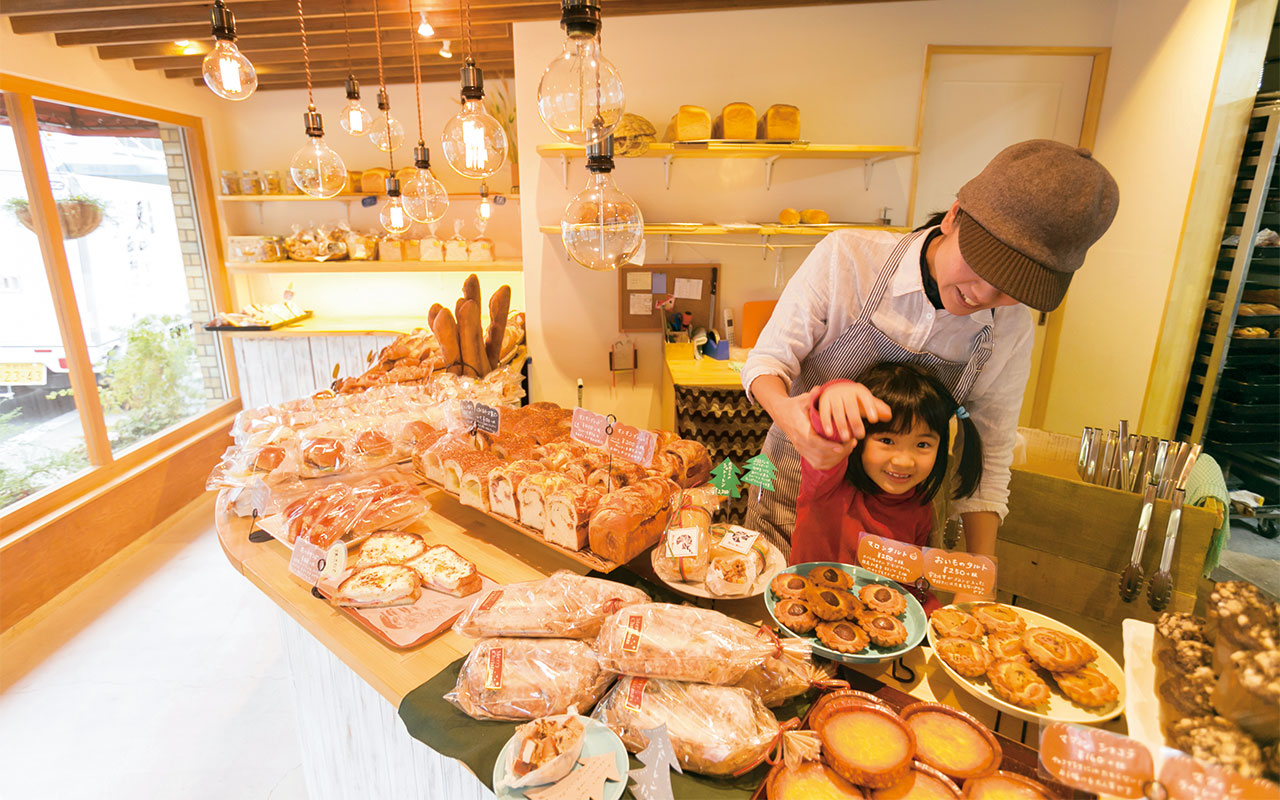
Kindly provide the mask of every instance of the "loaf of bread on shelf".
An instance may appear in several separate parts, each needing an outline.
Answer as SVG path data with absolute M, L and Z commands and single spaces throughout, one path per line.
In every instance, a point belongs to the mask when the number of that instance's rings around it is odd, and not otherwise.
M 649 472 L 644 468 L 632 463 L 620 461 L 615 461 L 611 465 L 594 470 L 587 475 L 586 483 L 591 486 L 599 488 L 606 493 L 612 492 L 638 482 L 649 476 Z
M 828 224 L 830 221 L 829 213 L 821 209 L 805 209 L 800 212 L 800 222 L 804 224 Z
M 707 110 L 699 106 L 689 105 L 682 105 L 672 118 L 664 136 L 664 141 L 682 141 L 705 140 L 711 138 L 711 118 Z
M 713 122 L 712 127 L 711 138 L 717 139 L 740 140 L 750 140 L 755 139 L 757 130 L 757 115 L 755 110 L 750 104 L 742 102 L 733 102 L 726 105 Z
M 461 474 L 457 459 L 468 459 L 477 454 L 471 442 L 464 438 L 442 439 L 424 454 L 423 464 L 426 469 L 425 476 L 434 481 L 455 494 L 458 492 Z M 451 471 L 448 467 L 450 463 L 455 463 L 455 469 Z
M 706 447 L 700 443 L 690 440 L 680 439 L 673 442 L 666 448 L 666 452 L 674 456 L 679 460 L 680 468 L 675 480 L 682 488 L 690 488 L 704 484 L 710 479 L 711 467 L 710 457 Z
M 517 493 L 519 520 L 522 524 L 540 531 L 546 527 L 546 500 L 548 495 L 565 490 L 575 484 L 571 479 L 551 471 L 529 475 L 521 483 Z
M 455 622 L 454 631 L 463 636 L 474 638 L 494 636 L 523 637 L 554 637 L 595 639 L 605 618 L 622 608 L 648 602 L 648 597 L 641 589 L 608 580 L 581 576 L 562 569 L 543 579 L 506 585 L 479 597 Z
M 628 562 L 656 543 L 661 537 L 672 511 L 672 497 L 679 487 L 673 482 L 659 478 L 647 478 L 635 484 L 610 494 L 602 501 L 593 514 L 589 526 L 589 540 L 591 548 L 597 555 L 620 564 Z
M 800 115 L 797 107 L 784 104 L 776 104 L 771 106 L 760 116 L 757 129 L 757 139 L 795 141 L 800 139 Z
M 477 453 L 477 458 L 468 461 L 461 469 L 459 480 L 459 499 L 462 504 L 486 511 L 490 510 L 489 497 L 489 476 L 493 470 L 505 464 L 502 459 L 491 453 Z
M 460 555 L 450 547 L 443 545 L 436 545 L 426 549 L 422 554 L 405 564 L 420 574 L 423 585 L 435 591 L 459 597 L 463 597 L 473 594 L 481 588 L 482 580 L 474 564 Z
M 545 525 L 543 529 L 544 537 L 549 543 L 575 551 L 582 550 L 588 544 L 588 527 L 591 515 L 606 493 L 601 487 L 575 483 L 546 496 L 545 505 Z
M 517 501 L 518 490 L 523 480 L 531 475 L 546 472 L 547 468 L 539 461 L 531 459 L 520 459 L 500 466 L 491 471 L 489 477 L 489 495 L 490 511 L 512 519 L 519 519 L 519 509 Z
M 666 478 L 673 481 L 677 480 L 683 470 L 683 463 L 677 456 L 659 448 L 654 454 L 647 471 L 649 476 Z
M 801 220 L 801 214 L 799 210 L 792 208 L 785 208 L 779 212 L 778 220 L 781 225 L 793 225 L 798 224 Z
M 404 192 L 409 181 L 416 176 L 416 167 L 412 166 L 408 166 L 398 169 L 395 174 L 399 182 L 401 192 Z
M 361 175 L 361 180 L 359 189 L 362 193 L 373 194 L 380 194 L 386 192 L 386 180 L 390 175 L 389 170 L 379 167 L 375 167 L 363 171 Z

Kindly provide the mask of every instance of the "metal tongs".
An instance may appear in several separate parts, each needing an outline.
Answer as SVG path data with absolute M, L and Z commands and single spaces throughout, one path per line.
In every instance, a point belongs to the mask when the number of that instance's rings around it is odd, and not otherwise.
M 1138 526 L 1130 562 L 1121 573 L 1119 597 L 1126 602 L 1132 602 L 1139 596 L 1144 578 L 1142 563 L 1142 557 L 1156 498 L 1158 485 L 1154 475 L 1149 480 L 1145 488 Z M 1161 447 L 1162 456 L 1165 448 Z
M 1169 516 L 1159 569 L 1152 578 L 1148 592 L 1148 602 L 1153 611 L 1162 611 L 1168 606 L 1172 593 L 1171 566 L 1179 530 L 1183 505 L 1185 498 L 1185 486 L 1190 473 L 1201 451 L 1201 444 L 1183 446 L 1178 456 L 1171 494 L 1172 507 Z

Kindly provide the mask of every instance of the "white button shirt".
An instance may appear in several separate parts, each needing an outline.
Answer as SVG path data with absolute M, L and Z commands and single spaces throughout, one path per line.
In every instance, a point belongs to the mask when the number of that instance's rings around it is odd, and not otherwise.
M 995 511 L 1003 519 L 1007 512 L 1009 478 L 1018 419 L 1030 366 L 1034 329 L 1031 310 L 1020 304 L 960 317 L 934 308 L 924 292 L 920 271 L 920 253 L 927 236 L 920 236 L 906 251 L 878 308 L 872 310 L 872 324 L 907 350 L 930 353 L 953 362 L 968 361 L 975 337 L 988 322 L 993 326 L 993 351 L 967 398 L 961 400 L 981 435 L 984 454 L 982 479 L 975 494 L 952 503 L 951 512 Z M 777 375 L 790 387 L 804 360 L 832 345 L 858 317 L 875 280 L 902 235 L 887 232 L 846 229 L 830 233 L 813 250 L 787 284 L 772 315 L 745 363 L 741 376 L 749 397 L 752 382 L 762 375 Z

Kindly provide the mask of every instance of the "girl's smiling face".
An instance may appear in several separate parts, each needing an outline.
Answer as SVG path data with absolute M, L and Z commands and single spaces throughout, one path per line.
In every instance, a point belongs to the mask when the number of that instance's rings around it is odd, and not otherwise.
M 869 434 L 862 444 L 861 463 L 866 474 L 885 494 L 902 495 L 911 491 L 928 477 L 932 471 L 936 460 L 940 437 L 922 421 L 916 420 L 910 431 L 906 433 L 885 431 Z
M 937 283 L 944 308 L 950 314 L 963 316 L 998 307 L 1016 305 L 1018 301 L 997 289 L 973 271 L 960 253 L 956 217 L 959 206 L 955 202 L 941 223 L 942 236 L 933 241 L 926 256 L 931 274 Z

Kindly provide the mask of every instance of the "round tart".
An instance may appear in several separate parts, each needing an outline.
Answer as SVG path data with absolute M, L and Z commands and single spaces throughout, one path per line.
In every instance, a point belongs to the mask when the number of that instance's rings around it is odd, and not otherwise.
M 776 597 L 784 599 L 802 599 L 812 584 L 807 578 L 793 573 L 782 572 L 775 576 L 770 584 L 770 589 Z
M 1000 604 L 978 604 L 972 608 L 972 614 L 989 634 L 1000 632 L 1022 633 L 1026 628 L 1026 622 L 1012 607 Z
M 793 767 L 786 766 L 772 772 L 767 782 L 766 793 L 767 800 L 864 800 L 863 793 L 828 766 L 819 761 L 801 762 Z
M 935 634 L 940 637 L 958 637 L 981 640 L 984 632 L 982 625 L 973 616 L 962 610 L 951 607 L 944 607 L 934 611 L 930 617 L 930 624 Z
M 906 641 L 908 633 L 904 623 L 896 617 L 883 614 L 873 614 L 860 621 L 861 626 L 866 630 L 871 641 L 880 647 L 897 647 Z
M 847 590 L 853 586 L 853 577 L 847 572 L 838 568 L 829 566 L 819 566 L 809 571 L 808 577 L 815 585 L 828 587 L 843 590 Z
M 851 609 L 847 593 L 820 585 L 816 585 L 811 587 L 806 595 L 805 600 L 814 614 L 821 620 L 834 621 L 845 619 Z
M 1096 652 L 1093 647 L 1079 638 L 1065 632 L 1043 627 L 1028 628 L 1023 635 L 1023 644 L 1027 653 L 1036 664 L 1051 672 L 1069 672 L 1079 669 L 1096 658 Z
M 1023 658 L 1029 660 L 1022 642 L 1022 637 L 1021 633 L 1001 632 L 989 634 L 986 640 L 987 648 L 991 653 L 995 660 L 1015 658 Z
M 875 612 L 895 616 L 903 614 L 906 609 L 906 601 L 901 592 L 882 584 L 868 584 L 859 591 L 858 598 L 870 609 Z
M 829 703 L 838 701 L 847 705 L 870 705 L 882 708 L 893 713 L 893 709 L 884 701 L 872 694 L 852 689 L 837 689 L 821 695 L 814 703 L 810 711 L 811 716 L 816 715 L 820 709 Z
M 957 800 L 962 796 L 959 788 L 945 775 L 926 764 L 917 762 L 912 765 L 907 775 L 892 787 L 872 791 L 869 796 L 875 800 Z
M 994 660 L 992 653 L 980 643 L 973 640 L 959 637 L 945 637 L 935 641 L 935 651 L 943 661 L 960 675 L 967 678 L 977 678 L 985 675 Z
M 816 626 L 818 639 L 829 648 L 838 652 L 855 654 L 864 651 L 869 643 L 869 636 L 864 630 L 852 622 L 845 620 L 821 623 Z
M 1118 698 L 1118 688 L 1093 663 L 1075 671 L 1053 673 L 1053 677 L 1059 689 L 1072 701 L 1087 708 L 1099 708 L 1109 705 Z
M 971 716 L 955 709 L 936 703 L 917 703 L 903 708 L 901 715 L 916 736 L 917 746 L 916 759 L 958 780 L 977 777 L 994 773 L 1003 759 L 1002 749 L 993 733 Z
M 1055 800 L 1055 795 L 1046 787 L 1036 781 L 1018 774 L 1006 771 L 999 771 L 992 775 L 965 781 L 963 788 L 965 800 Z
M 910 771 L 916 748 L 914 733 L 893 713 L 882 707 L 867 704 L 859 698 L 837 697 L 815 708 L 810 717 L 810 724 L 821 740 L 824 757 L 836 772 L 852 783 L 871 788 L 888 788 L 902 780 Z
M 793 599 L 784 599 L 775 604 L 774 611 L 777 621 L 793 632 L 800 634 L 806 634 L 814 630 L 818 620 L 809 607 L 803 600 Z
M 988 680 L 996 694 L 1006 701 L 1025 708 L 1037 708 L 1048 704 L 1051 696 L 1049 686 L 1031 666 L 1021 659 L 1008 659 L 994 662 L 987 672 Z

